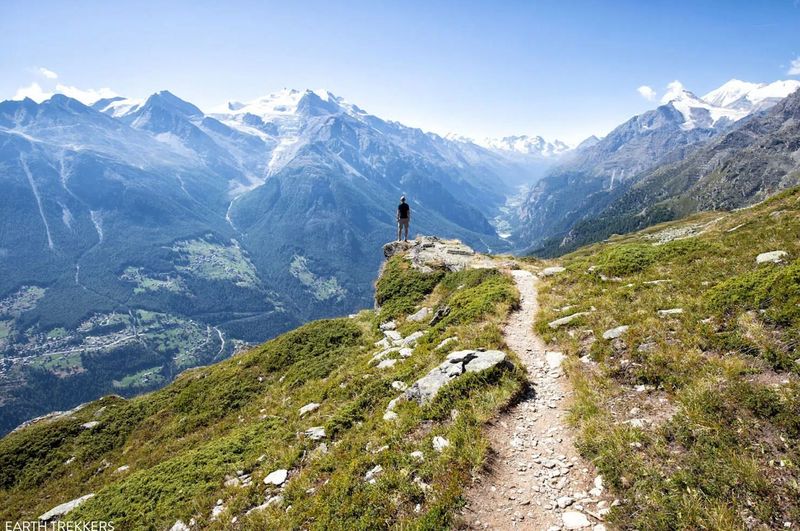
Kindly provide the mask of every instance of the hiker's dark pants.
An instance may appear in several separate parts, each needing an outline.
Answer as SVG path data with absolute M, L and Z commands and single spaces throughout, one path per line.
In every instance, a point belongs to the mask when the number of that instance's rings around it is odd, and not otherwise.
M 404 229 L 405 235 L 405 239 L 408 240 L 408 235 L 410 218 L 398 218 L 398 229 L 397 240 L 401 240 L 401 233 Z

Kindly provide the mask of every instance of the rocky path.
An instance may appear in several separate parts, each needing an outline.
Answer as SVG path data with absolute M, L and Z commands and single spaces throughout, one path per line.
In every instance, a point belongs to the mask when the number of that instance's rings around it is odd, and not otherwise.
M 561 369 L 562 353 L 545 351 L 544 341 L 533 332 L 532 323 L 538 310 L 536 277 L 528 271 L 513 269 L 512 274 L 521 295 L 521 308 L 510 316 L 504 330 L 506 344 L 518 354 L 527 369 L 531 388 L 520 402 L 494 420 L 487 429 L 492 451 L 487 469 L 468 490 L 466 506 L 461 515 L 466 529 L 520 529 L 543 530 L 582 529 L 604 530 L 603 517 L 609 510 L 609 500 L 605 498 L 602 480 L 588 463 L 578 455 L 572 434 L 566 423 L 570 389 Z

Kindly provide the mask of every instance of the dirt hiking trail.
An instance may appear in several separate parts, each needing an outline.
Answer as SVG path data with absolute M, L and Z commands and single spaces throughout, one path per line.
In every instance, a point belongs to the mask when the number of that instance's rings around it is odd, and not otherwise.
M 546 351 L 544 342 L 532 329 L 539 308 L 537 300 L 537 277 L 527 270 L 511 270 L 521 297 L 520 308 L 511 313 L 504 329 L 506 344 L 518 354 L 527 371 L 530 386 L 520 401 L 488 424 L 488 434 L 491 449 L 486 469 L 473 482 L 466 495 L 467 504 L 462 511 L 462 529 L 511 529 L 544 530 L 588 529 L 602 531 L 607 528 L 602 521 L 611 506 L 601 480 L 589 463 L 578 455 L 572 430 L 566 425 L 571 390 L 561 367 L 563 356 L 560 352 Z

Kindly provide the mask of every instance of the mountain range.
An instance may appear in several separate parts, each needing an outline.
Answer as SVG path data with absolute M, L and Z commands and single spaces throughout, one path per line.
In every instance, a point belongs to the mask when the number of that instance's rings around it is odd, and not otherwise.
M 733 80 L 701 98 L 675 84 L 659 107 L 630 119 L 603 138 L 591 137 L 572 149 L 563 142 L 523 135 L 477 141 L 451 134 L 444 137 L 382 119 L 326 91 L 285 90 L 248 102 L 233 102 L 205 111 L 165 90 L 142 100 L 109 97 L 88 105 L 59 94 L 39 104 L 29 99 L 0 102 L 0 269 L 0 433 L 27 419 L 110 393 L 127 396 L 163 386 L 184 369 L 224 359 L 245 344 L 263 341 L 309 320 L 348 313 L 373 305 L 373 280 L 381 262 L 380 245 L 395 236 L 394 207 L 401 194 L 410 197 L 413 232 L 458 238 L 482 252 L 537 251 L 541 254 L 560 254 L 584 243 L 702 209 L 739 207 L 797 182 L 797 95 L 784 99 L 800 82 L 757 84 Z
M 0 430 L 6 431 L 25 419 L 111 392 L 127 395 L 162 386 L 185 368 L 225 358 L 244 342 L 260 342 L 311 319 L 351 312 L 372 305 L 373 279 L 381 261 L 380 245 L 394 237 L 394 209 L 400 195 L 407 195 L 414 211 L 412 231 L 460 238 L 481 250 L 509 250 L 512 245 L 498 236 L 492 224 L 513 188 L 543 172 L 542 157 L 512 157 L 470 142 L 457 142 L 378 118 L 328 92 L 287 90 L 247 103 L 232 102 L 208 113 L 164 90 L 142 101 L 122 98 L 103 99 L 89 106 L 59 94 L 39 104 L 31 100 L 0 102 L 0 210 L 4 215 L 0 238 L 0 351 Z
M 672 85 L 657 108 L 634 117 L 617 127 L 602 139 L 591 139 L 568 154 L 538 181 L 518 207 L 518 224 L 512 237 L 518 244 L 547 255 L 560 254 L 601 236 L 595 219 L 604 215 L 615 219 L 615 201 L 629 202 L 621 196 L 633 191 L 650 172 L 671 172 L 688 157 L 710 146 L 722 134 L 740 135 L 759 120 L 779 121 L 792 118 L 785 115 L 767 118 L 772 108 L 800 87 L 800 81 L 780 81 L 769 84 L 756 84 L 732 80 L 701 98 L 676 83 Z M 751 189 L 740 189 L 736 186 L 727 187 L 731 193 L 743 195 L 738 201 L 700 202 L 695 208 L 712 208 L 754 201 L 775 189 L 758 185 Z M 579 224 L 592 228 L 591 235 L 577 236 L 573 229 Z M 663 216 L 651 216 L 635 226 L 640 227 L 668 218 Z M 739 179 L 761 181 L 759 176 L 739 175 Z M 791 157 L 792 144 L 780 147 Z M 684 208 L 672 216 L 689 213 L 693 208 Z M 673 189 L 666 189 L 660 197 L 671 195 Z M 742 154 L 737 150 L 731 156 L 737 157 Z M 790 178 L 782 187 L 789 185 Z

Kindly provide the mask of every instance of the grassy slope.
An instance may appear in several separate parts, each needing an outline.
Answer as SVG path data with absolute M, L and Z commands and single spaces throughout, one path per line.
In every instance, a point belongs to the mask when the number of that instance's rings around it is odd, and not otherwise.
M 0 520 L 31 519 L 60 503 L 93 491 L 97 495 L 68 516 L 73 519 L 113 519 L 119 529 L 166 529 L 179 519 L 196 518 L 201 527 L 215 529 L 242 528 L 376 529 L 398 525 L 431 529 L 446 527 L 461 502 L 460 495 L 472 469 L 481 466 L 487 447 L 479 429 L 483 421 L 509 402 L 522 389 L 523 375 L 519 369 L 500 369 L 465 375 L 449 385 L 431 405 L 422 408 L 412 403 L 398 407 L 399 420 L 392 424 L 381 419 L 387 403 L 399 393 L 390 386 L 394 379 L 410 384 L 437 364 L 453 349 L 474 347 L 503 348 L 500 324 L 519 298 L 510 278 L 492 269 L 420 275 L 398 257 L 391 260 L 377 286 L 378 299 L 384 303 L 383 314 L 397 316 L 403 336 L 417 329 L 427 329 L 412 357 L 383 372 L 368 364 L 380 336 L 377 313 L 365 310 L 353 318 L 316 321 L 219 364 L 187 371 L 165 389 L 126 401 L 112 396 L 93 402 L 69 418 L 34 425 L 0 440 Z M 246 510 L 261 503 L 273 492 L 261 480 L 277 467 L 291 470 L 282 504 L 244 518 Z M 404 321 L 402 317 L 421 303 L 431 306 L 450 304 L 452 312 L 434 327 Z M 326 427 L 328 453 L 317 450 L 319 445 L 301 436 L 311 426 Z M 224 487 L 225 475 L 235 475 L 238 469 L 253 475 L 252 487 Z M 433 452 L 431 442 L 434 435 L 446 436 L 451 445 L 442 453 Z M 364 481 L 365 473 L 379 463 L 385 470 L 375 485 Z M 222 499 L 227 509 L 215 523 L 208 519 L 217 499 Z M 310 402 L 322 403 L 318 410 L 300 419 L 298 408 Z M 433 349 L 443 338 L 456 335 L 461 339 L 438 352 Z M 408 455 L 415 450 L 423 451 L 426 459 L 420 463 Z M 95 419 L 101 424 L 88 431 L 80 425 Z M 417 478 L 434 487 L 427 491 L 413 480 Z
M 581 453 L 593 460 L 624 502 L 610 517 L 622 529 L 694 529 L 783 528 L 785 521 L 800 522 L 800 355 L 796 350 L 800 333 L 800 192 L 797 188 L 747 210 L 725 214 L 709 213 L 584 248 L 562 259 L 568 271 L 547 280 L 539 293 L 543 311 L 535 327 L 550 341 L 557 343 L 572 357 L 568 369 L 577 392 L 572 417 L 579 428 Z M 656 246 L 644 236 L 672 227 L 715 221 L 699 236 Z M 781 249 L 789 253 L 786 265 L 756 264 L 756 254 Z M 546 325 L 555 318 L 588 309 L 589 314 L 555 331 Z M 603 331 L 625 324 L 631 328 L 617 340 L 602 340 Z M 683 308 L 683 314 L 660 318 L 657 309 Z M 645 419 L 642 427 L 624 421 L 634 418 Z M 644 284 L 657 279 L 670 282 Z

